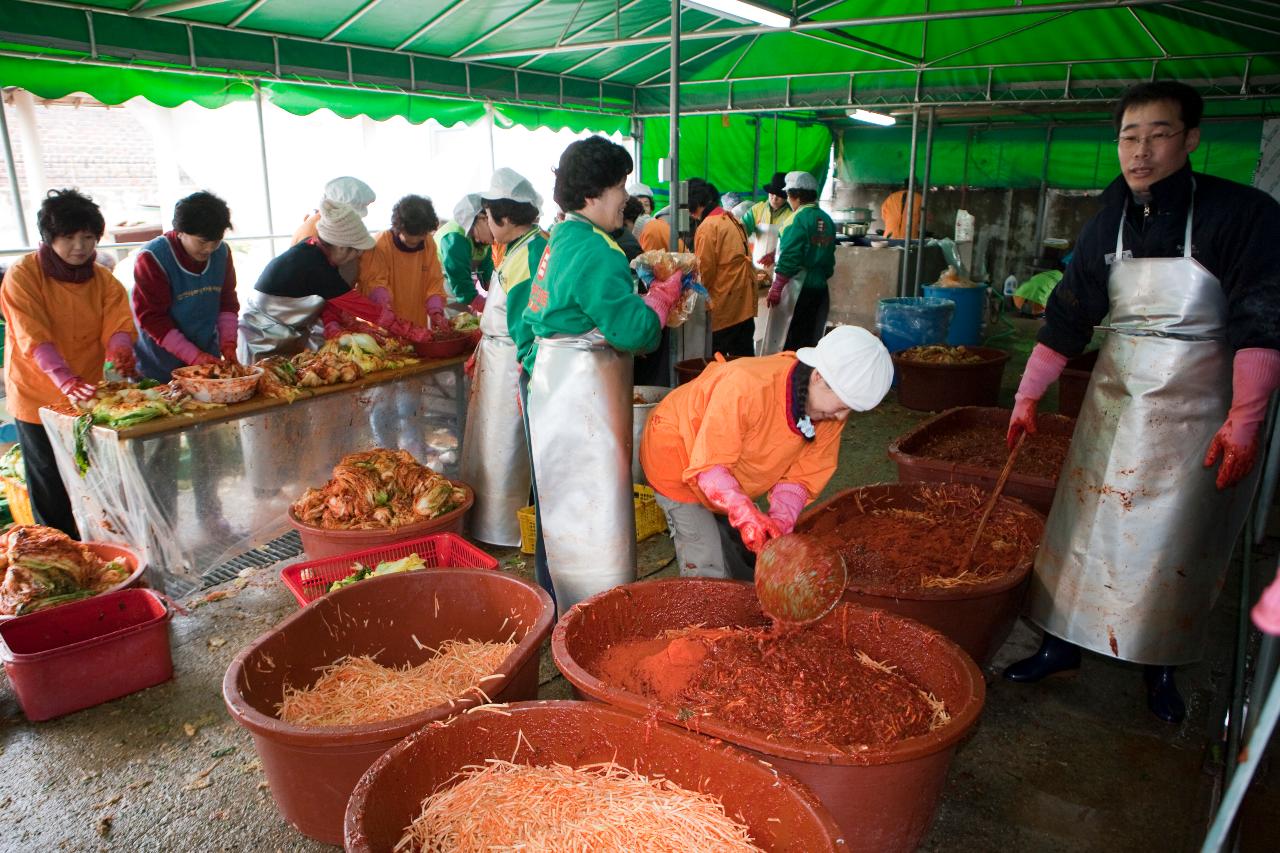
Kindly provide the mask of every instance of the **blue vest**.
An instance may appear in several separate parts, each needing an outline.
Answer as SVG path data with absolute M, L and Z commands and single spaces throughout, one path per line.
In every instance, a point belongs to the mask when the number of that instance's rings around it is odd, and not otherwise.
M 219 353 L 217 323 L 230 249 L 223 243 L 212 255 L 201 273 L 193 273 L 183 268 L 177 259 L 167 238 L 163 235 L 146 243 L 140 251 L 150 253 L 165 273 L 170 284 L 171 300 L 169 314 L 178 330 L 202 351 L 214 355 Z M 182 361 L 164 349 L 146 333 L 142 331 L 135 346 L 139 371 L 143 376 L 162 382 L 170 381 L 172 370 L 185 365 Z

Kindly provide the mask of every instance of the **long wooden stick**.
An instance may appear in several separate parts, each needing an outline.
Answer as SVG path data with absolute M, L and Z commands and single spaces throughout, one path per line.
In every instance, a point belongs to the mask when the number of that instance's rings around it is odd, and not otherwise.
M 1027 434 L 1024 430 L 1017 440 L 998 478 L 995 486 L 984 508 L 982 515 L 958 572 L 962 574 L 968 570 L 985 525 L 1001 494 L 1004 486 L 1012 470 L 1019 452 L 1026 438 Z

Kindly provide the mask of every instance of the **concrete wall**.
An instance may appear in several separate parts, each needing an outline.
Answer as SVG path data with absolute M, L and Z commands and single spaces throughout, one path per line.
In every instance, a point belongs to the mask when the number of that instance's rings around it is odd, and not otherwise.
M 1032 274 L 1032 261 L 1041 254 L 1035 243 L 1039 198 L 1039 189 L 998 189 L 934 187 L 927 196 L 926 231 L 937 237 L 953 236 L 956 210 L 967 209 L 975 218 L 975 273 L 998 287 L 1010 273 L 1023 281 Z M 1096 192 L 1066 191 L 1049 189 L 1043 236 L 1064 238 L 1073 242 L 1084 224 L 1096 210 Z M 884 199 L 900 186 L 867 184 L 852 186 L 837 184 L 833 207 L 870 207 L 873 219 L 872 230 L 881 229 L 880 207 Z

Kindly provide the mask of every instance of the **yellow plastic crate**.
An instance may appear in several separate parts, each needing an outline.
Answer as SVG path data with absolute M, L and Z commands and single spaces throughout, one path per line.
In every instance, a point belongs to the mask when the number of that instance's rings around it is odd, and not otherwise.
M 653 489 L 639 484 L 633 486 L 636 535 L 636 542 L 642 541 L 653 535 L 667 530 L 665 516 L 656 501 Z M 535 554 L 537 530 L 535 508 L 530 505 L 517 511 L 521 536 L 520 550 L 523 554 Z
M 3 487 L 3 492 L 8 502 L 10 513 L 16 525 L 30 525 L 35 523 L 28 490 L 26 486 L 7 477 L 0 477 Z

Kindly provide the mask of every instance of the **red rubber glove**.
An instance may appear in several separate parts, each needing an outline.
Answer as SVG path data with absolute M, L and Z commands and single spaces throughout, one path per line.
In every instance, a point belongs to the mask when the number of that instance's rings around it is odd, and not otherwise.
M 384 326 L 392 335 L 406 339 L 414 343 L 423 343 L 431 340 L 431 333 L 423 327 L 417 326 L 401 319 L 395 319 Z
M 794 531 L 796 522 L 810 498 L 808 490 L 800 484 L 787 482 L 780 482 L 771 489 L 769 495 L 769 516 L 776 524 L 780 533 L 784 536 Z
M 444 311 L 444 300 L 442 296 L 438 294 L 433 294 L 427 298 L 425 305 L 428 316 L 428 325 L 432 328 L 449 328 L 449 322 Z
M 775 266 L 776 252 L 769 252 L 760 259 L 759 265 L 764 267 Z
M 221 349 L 222 360 L 231 363 L 238 363 L 237 347 L 234 340 L 223 345 Z
M 105 354 L 106 360 L 112 362 L 116 370 L 121 376 L 128 377 L 136 375 L 136 359 L 133 348 L 133 342 L 129 335 L 119 331 L 109 339 Z
M 477 359 L 478 349 L 473 351 L 464 363 L 464 374 L 469 379 L 474 380 L 477 366 Z
M 220 344 L 219 348 L 223 359 L 230 362 L 238 363 L 237 349 L 238 331 L 238 318 L 235 312 L 222 312 L 218 314 L 217 323 L 218 335 Z
M 197 351 L 197 353 L 190 364 L 195 365 L 201 365 L 217 363 L 222 359 L 202 351 Z
M 665 326 L 672 307 L 681 295 L 682 281 L 682 275 L 681 271 L 677 271 L 668 278 L 660 281 L 655 281 L 650 285 L 649 289 L 641 298 L 657 315 L 661 325 Z
M 698 486 L 713 507 L 725 512 L 731 525 L 738 531 L 746 547 L 758 554 L 769 540 L 782 534 L 775 520 L 760 511 L 745 493 L 732 473 L 725 466 L 716 466 L 697 475 Z
M 1233 486 L 1245 477 L 1255 463 L 1259 448 L 1259 428 L 1265 419 L 1269 396 L 1280 384 L 1280 351 L 1264 348 L 1250 348 L 1237 351 L 1233 361 L 1233 389 L 1232 404 L 1226 420 L 1213 438 L 1203 461 L 1204 467 L 1212 467 L 1221 458 L 1216 484 L 1219 491 Z
M 477 294 L 477 296 L 469 303 L 468 308 L 471 312 L 478 315 L 482 313 L 486 303 L 486 299 L 484 296 Z
M 776 307 L 780 302 L 785 289 L 790 281 L 790 277 L 776 274 L 774 280 L 766 297 L 766 303 L 768 307 Z
M 1010 420 L 1007 435 L 1007 444 L 1010 451 L 1024 432 L 1029 435 L 1036 435 L 1036 418 L 1038 402 L 1049 386 L 1058 379 L 1067 362 L 1067 357 L 1038 342 L 1034 348 L 1028 361 L 1015 396 L 1015 405 Z

